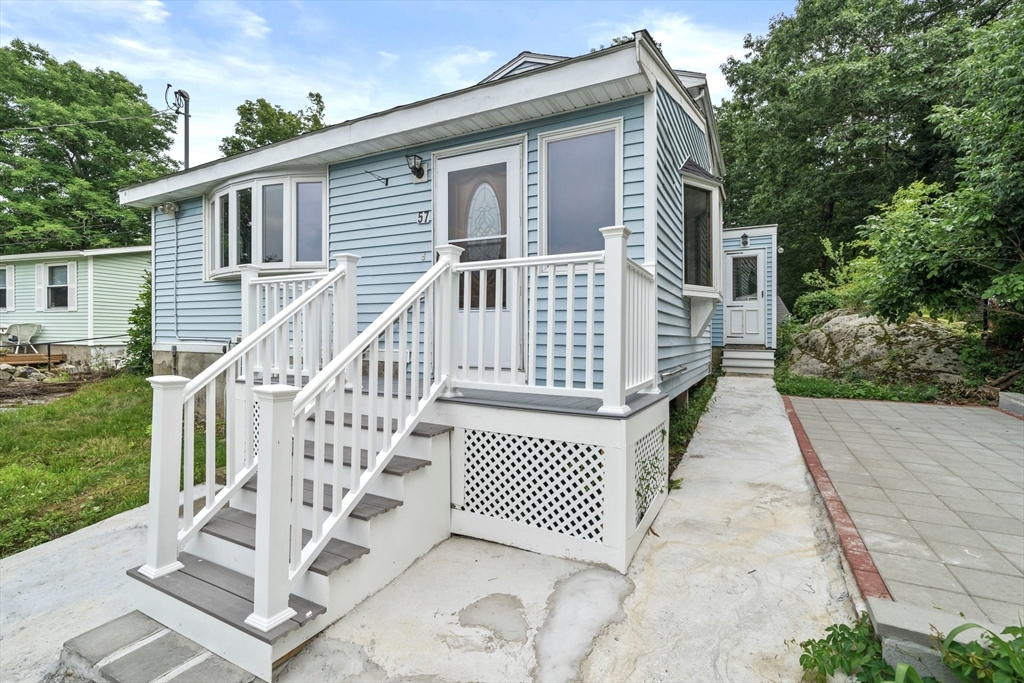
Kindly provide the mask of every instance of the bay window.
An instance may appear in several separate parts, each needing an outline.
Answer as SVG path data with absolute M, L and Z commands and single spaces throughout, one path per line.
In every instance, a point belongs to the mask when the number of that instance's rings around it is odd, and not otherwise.
M 271 270 L 325 268 L 327 246 L 326 179 L 322 177 L 287 176 L 251 180 L 230 185 L 213 193 L 208 212 L 211 228 L 207 233 L 208 275 L 215 277 L 237 273 L 239 265 L 260 264 Z
M 683 207 L 683 288 L 685 296 L 720 298 L 722 287 L 722 228 L 720 187 L 716 182 L 684 172 L 682 181 Z

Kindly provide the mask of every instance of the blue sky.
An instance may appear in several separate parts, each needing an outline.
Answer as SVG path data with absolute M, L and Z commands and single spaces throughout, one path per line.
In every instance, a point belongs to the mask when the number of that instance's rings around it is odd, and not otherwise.
M 742 57 L 744 34 L 765 34 L 772 16 L 793 11 L 795 0 L 656 2 L 343 2 L 280 0 L 273 2 L 138 0 L 132 2 L 81 0 L 75 2 L 4 0 L 0 24 L 0 42 L 6 44 L 15 37 L 39 44 L 62 62 L 72 58 L 85 66 L 119 71 L 143 86 L 153 105 L 163 109 L 163 92 L 167 82 L 190 92 L 192 113 L 192 165 L 218 158 L 219 139 L 232 133 L 236 108 L 243 100 L 263 97 L 292 111 L 303 106 L 308 91 L 321 92 L 330 124 L 474 84 L 523 50 L 573 57 L 639 28 L 649 29 L 674 67 L 707 72 L 715 101 L 730 95 L 718 67 L 729 55 Z M 181 159 L 181 136 L 171 154 Z

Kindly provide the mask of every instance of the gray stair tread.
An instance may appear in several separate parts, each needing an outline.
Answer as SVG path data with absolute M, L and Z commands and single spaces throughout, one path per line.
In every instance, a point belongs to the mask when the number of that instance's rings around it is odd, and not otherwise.
M 410 457 L 395 455 L 384 469 L 385 473 L 396 475 L 403 475 L 429 465 L 429 461 Z M 315 444 L 313 440 L 304 440 L 304 456 L 313 459 Z M 332 444 L 325 444 L 324 460 L 333 464 L 334 460 Z M 343 449 L 343 464 L 351 467 L 351 448 L 346 445 Z M 368 452 L 363 448 L 360 452 L 360 469 L 367 469 Z
M 299 622 L 294 618 L 287 621 L 265 633 L 245 623 L 245 619 L 253 612 L 253 603 L 231 592 L 188 574 L 181 570 L 153 579 L 146 577 L 135 568 L 127 571 L 128 576 L 148 585 L 257 639 L 267 643 L 273 643 L 284 635 L 299 627 Z
M 254 582 L 252 578 L 230 569 L 184 552 L 179 554 L 178 559 L 185 566 L 179 571 L 227 591 L 250 602 L 254 601 Z M 289 606 L 297 612 L 293 620 L 300 625 L 325 612 L 326 608 L 298 596 L 289 595 Z
M 366 520 L 402 505 L 402 501 L 396 500 L 373 494 L 366 493 L 350 515 L 355 519 Z M 303 504 L 311 507 L 313 503 L 313 482 L 308 479 L 303 479 Z M 333 511 L 333 484 L 324 483 L 324 498 L 323 509 L 327 511 Z M 256 491 L 258 484 L 258 474 L 253 476 L 243 487 L 245 490 Z M 348 494 L 348 489 L 343 489 L 343 495 Z
M 451 431 L 453 427 L 432 423 L 424 422 L 420 421 L 413 429 L 412 436 L 431 437 Z M 325 411 L 325 424 L 334 424 L 335 415 L 335 411 Z M 351 413 L 344 413 L 344 426 L 352 427 L 352 418 Z M 368 428 L 368 415 L 361 415 L 361 425 L 363 429 Z M 376 421 L 377 423 L 377 431 L 383 431 L 383 417 L 378 416 Z M 392 431 L 397 431 L 397 420 L 392 419 Z M 308 420 L 315 421 L 315 416 L 311 416 Z
M 250 513 L 230 508 L 224 508 L 204 526 L 203 532 L 250 549 L 255 549 L 255 534 L 256 516 Z M 331 539 L 325 548 L 310 566 L 310 571 L 326 576 L 371 551 L 365 547 L 337 539 Z M 311 538 L 311 530 L 303 529 L 303 545 Z

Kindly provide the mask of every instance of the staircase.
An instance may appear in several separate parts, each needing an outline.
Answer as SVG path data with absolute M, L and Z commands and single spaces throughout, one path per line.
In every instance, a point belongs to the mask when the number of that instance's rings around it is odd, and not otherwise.
M 355 336 L 354 257 L 338 256 L 338 269 L 317 280 L 270 278 L 250 281 L 257 298 L 244 303 L 256 329 L 196 379 L 153 377 L 154 397 L 149 538 L 146 564 L 130 570 L 132 598 L 139 611 L 268 682 L 276 667 L 315 635 L 393 579 L 450 533 L 450 427 L 423 422 L 421 416 L 446 386 L 446 358 L 436 350 L 452 347 L 442 332 L 453 327 L 443 314 L 452 295 L 452 253 L 444 252 L 437 264 L 361 333 Z M 215 434 L 221 427 L 226 435 L 226 483 L 217 490 L 215 483 L 219 453 Z M 207 496 L 197 500 L 195 479 L 205 474 Z M 216 419 L 222 405 L 223 427 Z
M 722 370 L 729 374 L 764 375 L 771 376 L 774 372 L 774 350 L 756 346 L 738 345 L 728 345 L 723 349 Z

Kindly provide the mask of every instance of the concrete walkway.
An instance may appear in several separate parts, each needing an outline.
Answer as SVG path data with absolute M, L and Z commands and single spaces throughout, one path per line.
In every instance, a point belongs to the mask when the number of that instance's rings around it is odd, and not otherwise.
M 1024 421 L 989 408 L 944 406 L 866 401 L 794 398 L 790 400 L 821 462 L 864 541 L 870 555 L 895 602 L 926 608 L 936 608 L 1000 626 L 1015 625 L 1024 613 Z
M 823 635 L 826 625 L 853 616 L 839 550 L 808 474 L 780 398 L 769 379 L 725 377 L 675 477 L 684 481 L 671 495 L 625 576 L 607 569 L 466 538 L 452 538 L 432 550 L 405 573 L 316 638 L 275 677 L 279 681 L 411 680 L 564 681 L 798 681 L 799 641 Z M 141 525 L 143 510 L 137 510 L 3 561 L 0 680 L 35 680 L 57 659 L 61 642 L 128 611 L 122 588 L 125 566 L 140 562 L 144 547 Z

